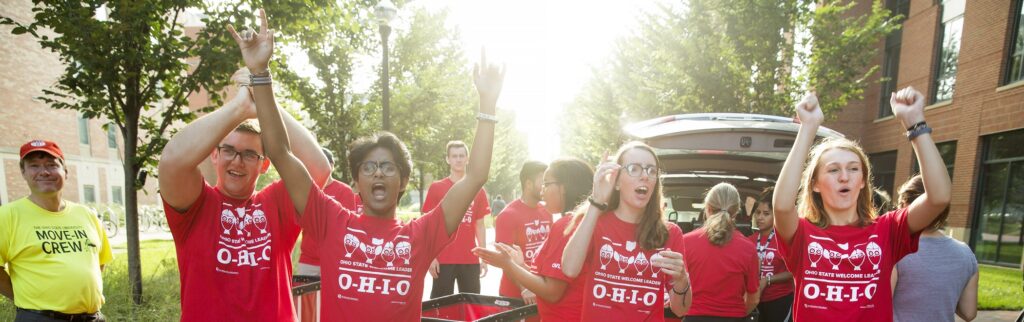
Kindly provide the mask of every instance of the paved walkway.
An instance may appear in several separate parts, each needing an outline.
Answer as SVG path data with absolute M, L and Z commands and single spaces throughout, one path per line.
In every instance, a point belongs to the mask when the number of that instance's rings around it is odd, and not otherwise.
M 972 322 L 1014 322 L 1020 313 L 1021 312 L 1015 311 L 979 311 L 976 318 Z M 964 321 L 958 317 L 957 317 L 956 321 L 961 322 L 959 321 Z

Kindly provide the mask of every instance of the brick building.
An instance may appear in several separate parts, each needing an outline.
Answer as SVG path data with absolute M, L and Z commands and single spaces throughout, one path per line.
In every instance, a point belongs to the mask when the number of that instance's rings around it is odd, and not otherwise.
M 7 203 L 30 194 L 28 188 L 21 176 L 19 164 L 19 146 L 32 139 L 48 139 L 56 142 L 65 153 L 69 175 L 64 187 L 64 198 L 75 202 L 103 204 L 124 204 L 123 140 L 118 132 L 103 130 L 106 119 L 86 119 L 74 110 L 55 110 L 37 98 L 54 85 L 64 69 L 58 55 L 42 48 L 31 35 L 12 35 L 10 26 L 2 26 L 0 32 L 0 75 L 0 203 Z M 0 7 L 0 14 L 22 23 L 32 22 L 32 1 L 9 1 Z M 150 175 L 144 191 L 138 193 L 139 205 L 159 205 L 156 186 L 157 180 Z M 208 101 L 203 94 L 201 98 L 193 97 L 188 101 L 194 106 L 204 106 Z M 195 19 L 187 19 L 192 23 L 196 23 Z
M 903 28 L 880 43 L 877 61 L 888 80 L 868 87 L 863 100 L 851 103 L 828 126 L 860 141 L 871 159 L 876 183 L 891 194 L 918 169 L 911 145 L 903 136 L 904 130 L 892 116 L 888 103 L 890 92 L 910 85 L 924 92 L 927 99 L 926 116 L 935 140 L 951 174 L 953 187 L 948 232 L 954 237 L 969 243 L 981 262 L 1020 267 L 1024 256 L 1024 102 L 1024 32 L 1022 0 L 886 0 L 886 5 L 894 12 L 904 14 Z M 869 11 L 872 1 L 861 0 L 857 10 Z

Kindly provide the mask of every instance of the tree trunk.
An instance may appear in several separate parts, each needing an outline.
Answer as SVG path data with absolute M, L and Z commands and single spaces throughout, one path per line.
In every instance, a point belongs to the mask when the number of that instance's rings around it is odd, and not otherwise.
M 136 181 L 140 168 L 137 163 L 138 135 L 138 116 L 136 112 L 136 115 L 126 115 L 126 133 L 124 141 L 125 146 L 123 163 L 125 186 L 125 212 L 128 260 L 129 283 L 133 302 L 137 305 L 142 304 L 142 291 L 140 247 L 138 224 L 138 203 L 137 192 L 140 187 L 136 186 Z
M 422 217 L 423 213 L 424 191 L 423 186 L 424 188 L 424 180 L 425 180 L 423 171 L 423 167 L 421 166 L 418 171 L 419 173 L 419 178 L 417 186 L 418 186 L 419 196 L 418 195 L 420 207 L 420 214 Z

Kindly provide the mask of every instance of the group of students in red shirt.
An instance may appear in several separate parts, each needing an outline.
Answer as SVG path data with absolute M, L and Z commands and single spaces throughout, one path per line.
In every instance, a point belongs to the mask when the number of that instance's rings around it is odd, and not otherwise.
M 815 97 L 810 95 L 796 107 L 800 131 L 775 188 L 761 195 L 753 209 L 759 232 L 747 238 L 735 230 L 734 218 L 741 204 L 737 189 L 723 182 L 710 189 L 705 198 L 705 226 L 685 235 L 662 219 L 657 156 L 647 145 L 632 142 L 621 147 L 615 162 L 599 165 L 592 184 L 577 184 L 594 188 L 587 202 L 584 193 L 576 196 L 582 207 L 560 204 L 558 197 L 547 208 L 562 215 L 530 261 L 523 261 L 521 246 L 496 245 L 496 250 L 475 249 L 480 258 L 504 270 L 506 277 L 529 293 L 536 294 L 541 320 L 662 320 L 664 307 L 688 321 L 744 321 L 757 306 L 762 321 L 844 321 L 892 321 L 892 294 L 887 282 L 896 262 L 916 249 L 916 238 L 948 206 L 950 183 L 923 116 L 923 96 L 909 87 L 892 96 L 894 115 L 908 127 L 908 136 L 919 158 L 926 194 L 903 208 L 879 215 L 872 205 L 870 165 L 861 148 L 847 139 L 830 139 L 813 146 L 814 136 L 823 119 Z M 565 188 L 567 183 L 549 179 L 559 172 L 554 166 L 545 175 L 544 184 Z
M 736 230 L 734 221 L 742 200 L 734 186 L 721 182 L 706 193 L 704 207 L 705 225 L 685 235 L 675 225 L 667 223 L 662 215 L 658 157 L 650 147 L 635 141 L 622 146 L 613 161 L 598 165 L 591 183 L 554 179 L 561 172 L 554 165 L 544 175 L 544 201 L 549 212 L 561 214 L 543 243 L 523 260 L 523 246 L 499 244 L 493 249 L 474 249 L 483 260 L 503 270 L 511 285 L 520 286 L 524 295 L 535 295 L 542 321 L 638 321 L 663 320 L 666 307 L 686 321 L 749 321 L 756 306 L 761 321 L 893 321 L 893 303 L 889 280 L 897 261 L 916 250 L 918 237 L 948 206 L 951 182 L 924 121 L 922 94 L 910 87 L 894 94 L 891 103 L 895 117 L 908 127 L 907 135 L 921 164 L 924 194 L 904 207 L 881 215 L 873 206 L 870 165 L 861 147 L 847 139 L 827 139 L 815 145 L 815 135 L 824 118 L 813 93 L 795 107 L 800 129 L 774 189 L 763 192 L 752 210 L 759 232 L 746 238 Z M 592 188 L 592 192 L 548 199 L 548 185 L 564 189 L 576 185 L 575 191 Z M 501 295 L 517 296 L 511 291 Z
M 536 301 L 543 321 L 661 321 L 666 307 L 688 321 L 741 321 L 757 306 L 784 298 L 792 284 L 792 318 L 796 321 L 891 321 L 893 314 L 889 277 L 897 260 L 916 250 L 919 234 L 949 204 L 950 180 L 924 120 L 922 95 L 910 87 L 892 95 L 893 115 L 905 126 L 921 167 L 925 193 L 904 208 L 879 216 L 871 205 L 870 163 L 857 143 L 838 138 L 812 145 L 823 117 L 814 95 L 809 95 L 795 107 L 800 129 L 772 194 L 772 225 L 749 240 L 736 232 L 733 218 L 739 210 L 739 195 L 730 184 L 715 185 L 705 197 L 706 226 L 687 234 L 664 219 L 658 157 L 652 148 L 636 141 L 622 145 L 613 159 L 594 168 L 575 158 L 558 159 L 541 172 L 527 174 L 533 196 L 528 203 L 509 205 L 541 213 L 539 217 L 522 220 L 523 234 L 502 235 L 494 248 L 475 248 L 473 254 L 502 270 L 508 281 L 501 294 Z M 183 128 L 168 144 L 160 163 L 161 194 L 176 243 L 181 280 L 182 320 L 285 321 L 294 319 L 289 291 L 291 272 L 290 253 L 299 234 L 319 245 L 315 251 L 322 277 L 321 319 L 325 321 L 414 321 L 420 317 L 423 280 L 434 260 L 457 236 L 467 211 L 487 179 L 494 138 L 495 109 L 505 72 L 482 58 L 473 75 L 480 101 L 476 134 L 464 177 L 453 184 L 432 210 L 406 224 L 396 218 L 397 203 L 407 186 L 412 167 L 411 156 L 401 140 L 386 131 L 353 142 L 347 162 L 363 209 L 348 209 L 323 191 L 329 180 L 330 166 L 310 133 L 276 105 L 268 66 L 275 47 L 265 12 L 259 31 L 227 29 L 240 47 L 250 80 L 228 104 Z M 255 180 L 272 162 L 282 180 L 255 192 Z M 198 168 L 209 155 L 218 178 L 216 187 L 206 184 Z M 256 117 L 260 129 L 246 124 Z M 782 273 L 780 259 L 792 274 Z

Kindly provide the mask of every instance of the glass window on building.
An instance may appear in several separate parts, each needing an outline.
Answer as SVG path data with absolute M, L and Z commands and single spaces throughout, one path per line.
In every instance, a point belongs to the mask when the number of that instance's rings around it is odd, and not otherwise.
M 118 147 L 117 142 L 117 137 L 118 133 L 117 130 L 117 126 L 113 124 L 109 124 L 108 126 L 107 135 L 107 139 L 108 147 L 112 149 L 116 149 Z
M 84 185 L 83 188 L 83 196 L 82 201 L 85 203 L 95 203 L 96 201 L 96 191 L 95 186 L 91 185 Z
M 893 196 L 895 178 L 897 151 L 891 151 L 882 153 L 870 154 L 868 157 L 871 164 L 871 170 L 873 178 L 872 184 L 874 188 L 880 189 L 887 192 L 891 196 Z
M 1012 83 L 1017 81 L 1024 80 L 1024 0 L 1019 0 L 1012 6 L 1013 14 L 1010 22 L 1012 25 L 1009 34 L 1012 37 L 1009 42 L 1010 47 L 1008 49 L 1009 57 L 1007 63 L 1006 83 Z
M 1024 130 L 995 134 L 983 138 L 984 149 L 979 188 L 976 198 L 977 204 L 974 220 L 972 242 L 978 260 L 987 263 L 1017 267 L 1021 264 L 1022 252 L 1024 252 L 1024 201 L 1024 148 L 1021 144 L 1024 140 Z
M 113 203 L 122 205 L 124 204 L 123 199 L 123 190 L 121 186 L 112 186 L 112 198 L 111 198 Z
M 949 142 L 937 143 L 936 146 L 945 165 L 950 178 L 953 178 L 957 145 L 957 141 L 947 141 Z M 911 176 L 913 176 L 920 173 L 920 166 L 917 160 L 915 151 L 912 162 Z
M 900 53 L 902 38 L 902 28 L 892 32 L 886 39 L 882 67 L 882 77 L 879 109 L 878 114 L 878 119 L 892 115 L 891 108 L 889 104 L 891 93 L 897 90 Z M 910 0 L 887 0 L 886 5 L 888 9 L 894 15 L 902 15 L 900 23 L 908 17 L 909 12 Z
M 86 144 L 86 145 L 90 144 L 90 141 L 88 127 L 88 119 L 83 116 L 84 115 L 78 114 L 78 132 L 81 144 Z
M 935 74 L 933 102 L 939 102 L 952 99 L 954 91 L 956 80 L 957 65 L 960 47 L 963 24 L 963 16 L 966 0 L 944 0 L 942 3 L 942 18 L 939 30 L 942 36 L 936 59 L 936 67 Z

